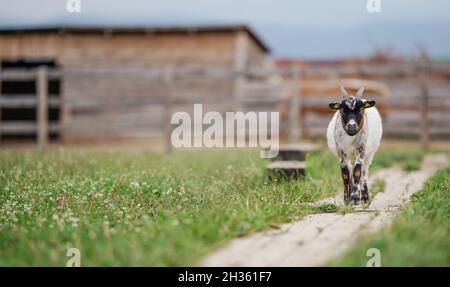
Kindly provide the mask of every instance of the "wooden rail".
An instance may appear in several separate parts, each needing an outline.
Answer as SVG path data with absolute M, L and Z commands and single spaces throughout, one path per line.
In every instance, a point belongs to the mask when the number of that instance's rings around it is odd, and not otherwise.
M 48 111 L 49 107 L 58 107 L 62 104 L 60 98 L 53 95 L 49 95 L 49 88 L 48 84 L 50 79 L 58 79 L 61 74 L 59 71 L 49 71 L 47 67 L 43 66 L 35 70 L 17 71 L 0 71 L 0 83 L 7 80 L 12 81 L 35 81 L 35 86 L 36 94 L 2 94 L 0 90 L 0 135 L 27 135 L 36 134 L 37 143 L 39 148 L 43 148 L 48 144 L 49 138 L 49 132 L 57 132 L 59 129 L 59 125 L 54 123 L 49 124 L 49 116 Z M 1 118 L 1 112 L 2 108 L 12 109 L 29 108 L 36 108 L 36 121 L 3 121 Z
M 382 108 L 392 106 L 396 113 L 407 115 L 414 113 L 419 117 L 416 124 L 411 124 L 412 119 L 408 118 L 398 122 L 389 121 L 390 113 L 386 119 L 387 132 L 396 131 L 421 135 L 423 146 L 427 145 L 429 135 L 434 132 L 445 133 L 445 126 L 435 124 L 439 120 L 434 113 L 439 112 L 446 116 L 450 109 L 450 98 L 445 87 L 440 88 L 439 95 L 430 79 L 432 74 L 439 73 L 446 77 L 450 77 L 450 66 L 435 66 L 426 73 L 418 73 L 417 64 L 397 65 L 330 68 L 317 68 L 311 67 L 302 69 L 282 68 L 271 70 L 254 70 L 171 68 L 161 69 L 135 68 L 107 69 L 100 68 L 80 69 L 48 69 L 44 67 L 33 70 L 0 70 L 0 81 L 36 81 L 36 94 L 7 95 L 0 90 L 0 118 L 2 109 L 29 108 L 36 108 L 36 122 L 10 122 L 0 121 L 0 134 L 27 134 L 36 133 L 36 139 L 40 147 L 44 147 L 48 142 L 49 133 L 59 132 L 60 124 L 48 122 L 48 108 L 64 108 L 63 96 L 49 94 L 49 80 L 55 80 L 67 77 L 80 77 L 88 83 L 91 77 L 100 77 L 105 82 L 120 79 L 126 83 L 143 79 L 160 84 L 163 88 L 159 91 L 142 98 L 124 97 L 85 97 L 81 102 L 73 99 L 69 103 L 71 113 L 78 114 L 79 119 L 83 119 L 83 113 L 94 114 L 103 121 L 98 126 L 99 135 L 106 126 L 108 131 L 115 132 L 109 119 L 113 118 L 115 123 L 119 123 L 120 130 L 131 126 L 135 115 L 127 108 L 144 107 L 137 112 L 141 115 L 148 112 L 146 107 L 161 107 L 161 115 L 150 115 L 162 119 L 157 123 L 159 133 L 165 136 L 168 150 L 171 131 L 170 116 L 177 106 L 193 105 L 207 100 L 214 106 L 219 100 L 223 100 L 227 103 L 233 101 L 234 110 L 246 109 L 251 110 L 256 107 L 264 107 L 270 110 L 284 111 L 285 117 L 281 119 L 280 126 L 286 133 L 290 142 L 298 142 L 305 137 L 306 130 L 319 131 L 321 136 L 331 113 L 327 108 L 328 101 L 339 96 L 337 92 L 329 91 L 320 84 L 315 87 L 309 84 L 329 79 L 339 80 L 349 75 L 360 76 L 366 80 L 371 79 L 376 83 L 384 83 L 388 80 L 411 81 L 407 89 L 399 88 L 398 94 L 377 100 L 377 106 Z M 173 85 L 183 81 L 191 81 L 208 82 L 209 79 L 230 79 L 230 85 L 236 84 L 231 90 L 236 94 L 224 99 L 210 99 L 212 95 L 201 94 L 195 88 L 184 90 L 182 96 L 172 89 Z M 318 114 L 324 121 L 309 125 L 308 114 Z M 83 121 L 82 126 L 89 127 L 89 121 Z M 275 77 L 281 78 L 282 81 L 269 81 Z M 109 114 L 100 114 L 102 110 L 110 112 Z M 415 92 L 414 98 L 410 92 L 412 88 Z M 117 110 L 123 114 L 114 115 Z M 337 90 L 337 86 L 333 84 L 333 90 Z M 387 82 L 385 86 L 391 87 Z

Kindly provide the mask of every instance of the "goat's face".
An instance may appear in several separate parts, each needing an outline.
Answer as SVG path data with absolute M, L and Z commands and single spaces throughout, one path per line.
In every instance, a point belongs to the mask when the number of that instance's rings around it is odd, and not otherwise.
M 364 87 L 360 88 L 357 93 L 356 97 L 350 96 L 341 85 L 341 90 L 344 94 L 344 99 L 340 102 L 334 102 L 329 104 L 329 107 L 333 110 L 340 111 L 341 120 L 342 126 L 346 133 L 350 136 L 355 136 L 361 130 L 364 125 L 364 113 L 365 109 L 375 106 L 375 101 L 368 101 L 364 99 L 360 99 L 364 91 Z

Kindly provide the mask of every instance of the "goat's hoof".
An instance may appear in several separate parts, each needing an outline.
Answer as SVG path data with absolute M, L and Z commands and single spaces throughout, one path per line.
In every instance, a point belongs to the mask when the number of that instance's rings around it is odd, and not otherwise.
M 350 197 L 348 195 L 344 195 L 344 203 L 345 205 L 349 205 L 351 200 L 350 201 Z
M 350 196 L 351 201 L 354 205 L 358 205 L 360 203 L 360 199 L 358 194 L 356 193 L 352 193 L 351 198 Z
M 354 205 L 355 205 L 359 204 L 360 200 L 360 198 L 358 190 L 356 186 L 354 186 L 352 190 L 352 192 L 350 196 L 350 199 Z
M 349 205 L 350 201 L 350 194 L 346 191 L 348 190 L 344 190 L 344 203 L 345 205 Z
M 368 203 L 369 201 L 369 195 L 367 194 L 362 194 L 361 199 L 364 203 Z

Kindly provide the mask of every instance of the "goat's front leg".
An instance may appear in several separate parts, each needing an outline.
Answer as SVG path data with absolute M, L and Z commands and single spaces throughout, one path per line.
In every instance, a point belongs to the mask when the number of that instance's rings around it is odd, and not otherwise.
M 359 204 L 361 197 L 361 193 L 363 181 L 365 181 L 361 179 L 364 178 L 363 174 L 363 170 L 364 160 L 363 162 L 364 153 L 362 149 L 359 149 L 359 152 L 357 156 L 355 161 L 355 165 L 353 171 L 353 182 L 354 184 L 352 189 L 351 198 L 354 204 Z M 363 200 L 365 200 L 364 197 Z
M 352 189 L 351 170 L 351 165 L 345 158 L 341 157 L 340 162 L 341 171 L 341 175 L 343 180 L 344 188 L 344 201 L 346 205 L 348 205 L 350 201 L 350 194 Z
M 361 199 L 364 203 L 368 203 L 369 201 L 370 195 L 369 197 L 368 179 L 368 166 L 370 166 L 366 163 L 365 162 L 363 169 L 362 190 L 361 188 Z
M 361 195 L 361 199 L 364 203 L 368 203 L 370 198 L 370 196 L 368 184 L 368 180 L 369 166 L 372 159 L 372 157 L 370 157 L 364 161 L 363 170 L 362 186 Z

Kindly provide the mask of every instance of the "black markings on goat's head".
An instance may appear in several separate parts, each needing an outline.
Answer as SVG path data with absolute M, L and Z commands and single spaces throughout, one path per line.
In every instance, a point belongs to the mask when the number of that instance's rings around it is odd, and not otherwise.
M 343 100 L 340 102 L 334 102 L 329 104 L 329 107 L 333 110 L 340 111 L 341 119 L 342 124 L 343 128 L 348 135 L 353 136 L 357 134 L 361 130 L 364 125 L 364 110 L 371 107 L 375 106 L 375 101 L 368 101 L 361 98 L 364 92 L 365 86 L 362 86 L 357 92 L 355 96 L 350 96 L 347 92 L 343 86 L 340 86 L 341 92 L 343 95 Z

